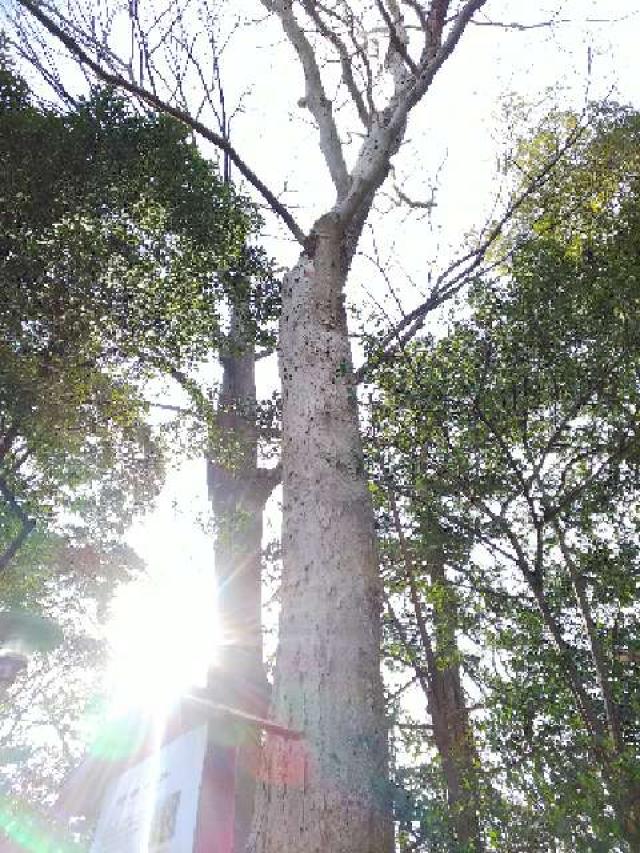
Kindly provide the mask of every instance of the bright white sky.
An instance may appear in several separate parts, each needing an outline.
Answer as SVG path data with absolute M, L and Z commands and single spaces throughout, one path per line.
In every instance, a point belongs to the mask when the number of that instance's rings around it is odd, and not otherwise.
M 590 98 L 611 94 L 615 99 L 640 106 L 640 76 L 636 58 L 640 34 L 640 16 L 636 0 L 490 0 L 485 15 L 493 20 L 532 23 L 556 18 L 572 22 L 523 32 L 472 26 L 409 125 L 408 141 L 396 159 L 397 172 L 410 196 L 428 198 L 430 186 L 437 181 L 437 207 L 431 220 L 404 219 L 395 210 L 373 216 L 378 249 L 408 311 L 420 298 L 408 281 L 425 282 L 427 269 L 444 267 L 452 260 L 466 233 L 482 225 L 497 197 L 496 162 L 508 134 L 499 114 L 505 97 L 514 91 L 533 104 L 547 93 L 578 109 L 585 101 L 588 46 L 591 50 Z M 150 686 L 140 675 L 140 667 L 146 667 L 150 681 L 191 681 L 210 655 L 215 637 L 212 541 L 193 518 L 206 516 L 207 505 L 204 462 L 192 459 L 171 475 L 154 511 L 131 527 L 128 539 L 149 566 L 149 580 L 122 590 L 116 603 L 113 631 L 114 657 L 110 677 L 122 685 L 117 695 L 138 699 Z M 228 101 L 234 103 L 239 92 L 251 90 L 232 130 L 235 145 L 260 176 L 277 192 L 287 188 L 284 198 L 294 207 L 297 220 L 306 226 L 333 201 L 325 168 L 317 153 L 316 132 L 297 102 L 304 92 L 300 74 L 275 25 L 260 23 L 237 34 L 223 58 L 223 73 Z M 388 300 L 385 284 L 367 261 L 361 259 L 353 269 L 351 298 L 362 299 L 361 284 L 385 304 Z M 267 248 L 283 265 L 293 259 L 297 249 L 271 216 L 264 231 Z M 273 363 L 261 367 L 262 389 L 269 393 L 276 379 Z M 261 14 L 257 0 L 242 0 L 228 6 Z M 148 657 L 155 651 L 158 665 L 151 667 Z M 595 21 L 608 18 L 619 19 L 612 24 Z M 367 238 L 364 248 L 371 253 L 371 240 Z

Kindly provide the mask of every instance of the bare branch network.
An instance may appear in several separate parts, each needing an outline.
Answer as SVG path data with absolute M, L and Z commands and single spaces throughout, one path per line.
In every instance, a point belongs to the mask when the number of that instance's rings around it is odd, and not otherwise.
M 355 4 L 340 0 L 259 0 L 267 15 L 278 19 L 285 37 L 297 57 L 304 76 L 305 93 L 299 104 L 310 112 L 319 136 L 319 145 L 337 197 L 329 216 L 351 235 L 351 256 L 375 194 L 392 170 L 391 162 L 400 147 L 411 111 L 419 103 L 470 23 L 518 30 L 551 26 L 558 18 L 531 24 L 499 23 L 479 15 L 487 0 L 430 0 L 376 0 Z M 57 6 L 35 0 L 16 0 L 15 27 L 22 34 L 17 47 L 29 59 L 29 44 L 47 45 L 42 31 L 58 40 L 87 73 L 130 94 L 142 103 L 173 116 L 223 153 L 225 164 L 232 163 L 305 250 L 312 251 L 314 236 L 305 234 L 292 213 L 229 140 L 229 128 L 233 115 L 228 114 L 220 79 L 220 59 L 234 31 L 243 25 L 238 20 L 229 35 L 223 39 L 215 28 L 220 11 L 208 0 L 173 0 L 143 17 L 138 3 L 129 4 L 125 20 L 132 36 L 128 56 L 117 55 L 112 48 L 119 10 L 105 6 L 98 12 L 83 6 L 81 0 L 69 0 L 66 14 Z M 572 138 L 540 175 L 534 175 L 521 194 L 479 239 L 477 245 L 447 266 L 430 287 L 427 299 L 389 328 L 381 347 L 389 357 L 419 333 L 430 313 L 461 291 L 480 270 L 488 251 L 529 194 L 539 188 L 577 138 Z M 398 201 L 416 209 L 431 209 L 432 201 L 416 202 L 396 186 Z M 346 142 L 356 135 L 363 140 L 350 168 Z M 67 96 L 58 75 L 38 63 L 55 90 Z M 355 377 L 361 382 L 371 368 L 365 363 Z M 206 111 L 217 129 L 203 120 Z M 200 93 L 194 104 L 194 83 Z
M 346 2 L 315 3 L 303 0 L 297 3 L 261 0 L 266 11 L 279 19 L 286 37 L 299 58 L 307 87 L 304 102 L 318 127 L 321 149 L 338 197 L 334 212 L 348 225 L 374 184 L 378 184 L 399 144 L 409 113 L 428 89 L 436 73 L 454 49 L 472 16 L 487 0 L 471 0 L 458 4 L 440 0 L 427 4 L 415 1 L 362 4 L 358 10 Z M 82 68 L 108 84 L 122 89 L 152 107 L 174 116 L 226 154 L 302 245 L 305 237 L 289 211 L 253 170 L 222 132 L 215 131 L 199 119 L 206 100 L 217 117 L 219 127 L 225 128 L 224 106 L 211 101 L 213 78 L 220 71 L 213 60 L 207 69 L 196 54 L 196 35 L 190 33 L 186 21 L 206 24 L 212 57 L 218 57 L 223 45 L 216 44 L 210 24 L 217 12 L 205 2 L 171 2 L 144 22 L 137 2 L 129 5 L 128 15 L 132 44 L 128 57 L 118 56 L 111 46 L 118 23 L 117 9 L 95 11 L 71 2 L 66 14 L 56 5 L 25 0 L 17 0 L 16 25 L 23 33 L 22 50 L 33 36 L 33 19 L 65 47 Z M 352 170 L 347 167 L 343 142 L 347 128 L 339 128 L 334 112 L 334 99 L 328 96 L 328 78 L 333 62 L 341 68 L 340 86 L 350 100 L 365 138 Z M 199 106 L 187 106 L 187 64 L 200 80 L 202 94 Z M 394 81 L 391 95 L 382 96 L 390 80 Z M 409 31 L 405 19 L 409 17 L 417 23 Z

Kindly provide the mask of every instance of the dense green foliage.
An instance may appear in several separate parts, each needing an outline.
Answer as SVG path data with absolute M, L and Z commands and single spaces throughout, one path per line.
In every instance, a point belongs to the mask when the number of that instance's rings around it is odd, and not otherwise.
M 9 539 L 24 522 L 16 503 L 28 518 L 53 519 L 67 527 L 90 526 L 92 539 L 122 532 L 130 517 L 157 491 L 162 469 L 161 447 L 148 424 L 140 382 L 152 376 L 187 377 L 225 339 L 220 324 L 229 300 L 239 298 L 253 310 L 246 324 L 255 331 L 273 312 L 275 301 L 261 253 L 246 246 L 256 218 L 250 207 L 219 179 L 214 167 L 200 155 L 184 128 L 168 118 L 137 114 L 112 92 L 102 91 L 65 113 L 34 105 L 25 85 L 5 65 L 0 71 L 0 272 L 3 280 L 0 295 L 0 471 L 4 483 L 3 530 Z M 253 287 L 247 301 L 244 288 Z
M 635 114 L 610 108 L 594 112 L 590 125 L 547 184 L 527 199 L 496 251 L 498 274 L 476 282 L 470 295 L 471 316 L 451 323 L 444 337 L 419 341 L 379 377 L 382 394 L 376 409 L 372 463 L 387 556 L 390 602 L 402 618 L 388 625 L 389 654 L 418 669 L 428 667 L 414 607 L 407 607 L 407 561 L 399 559 L 398 533 L 389 504 L 390 488 L 398 495 L 416 585 L 434 641 L 453 618 L 458 639 L 451 652 L 464 673 L 468 706 L 477 705 L 472 734 L 483 758 L 484 835 L 493 850 L 525 851 L 637 849 L 640 835 L 640 653 L 638 626 L 638 499 L 640 495 L 640 254 L 640 121 Z M 524 175 L 555 151 L 574 121 L 568 116 L 552 116 L 535 138 L 522 146 L 519 163 Z M 446 574 L 435 582 L 430 569 L 436 551 L 445 556 Z M 434 745 L 422 732 L 422 752 Z
M 167 379 L 179 383 L 205 423 L 214 405 L 208 397 L 212 356 L 228 345 L 224 329 L 230 304 L 241 304 L 243 325 L 251 339 L 270 347 L 278 296 L 262 252 L 250 244 L 257 221 L 255 210 L 220 178 L 214 165 L 203 158 L 184 128 L 167 117 L 137 113 L 110 90 L 99 90 L 67 112 L 41 106 L 4 60 L 0 62 L 0 588 L 3 619 L 28 612 L 44 614 L 63 628 L 64 643 L 51 651 L 37 650 L 11 690 L 2 697 L 3 724 L 0 728 L 0 762 L 4 789 L 29 795 L 35 801 L 51 801 L 64 775 L 82 751 L 82 708 L 98 688 L 107 653 L 103 632 L 106 603 L 119 582 L 130 576 L 137 563 L 120 543 L 133 514 L 147 508 L 162 483 L 168 443 L 160 426 L 153 426 L 148 404 L 149 380 Z
M 386 604 L 384 640 L 391 708 L 396 717 L 395 783 L 401 851 L 632 851 L 640 848 L 640 646 L 638 594 L 640 463 L 640 119 L 628 110 L 595 108 L 587 126 L 551 174 L 519 207 L 493 251 L 493 271 L 472 283 L 467 304 L 438 335 L 418 340 L 376 371 L 369 449 L 371 487 L 378 514 Z M 29 605 L 66 625 L 66 644 L 32 663 L 31 681 L 9 696 L 4 776 L 15 789 L 46 797 L 79 740 L 76 708 L 96 687 L 91 677 L 104 646 L 87 613 L 103 604 L 115 580 L 131 570 L 131 557 L 117 549 L 82 548 L 77 539 L 103 544 L 119 536 L 135 511 L 148 504 L 162 479 L 162 439 L 148 424 L 143 383 L 160 375 L 178 380 L 198 407 L 210 402 L 194 377 L 215 351 L 229 351 L 223 325 L 230 300 L 251 308 L 241 322 L 252 341 L 270 346 L 278 295 L 260 253 L 246 248 L 255 215 L 201 156 L 182 128 L 168 119 L 136 114 L 107 90 L 63 114 L 34 104 L 25 86 L 5 67 L 0 73 L 0 266 L 0 532 L 4 607 Z M 522 182 L 557 152 L 576 127 L 574 116 L 554 113 L 515 155 Z M 28 753 L 36 711 L 51 746 L 16 769 Z M 210 432 L 208 449 L 232 459 L 234 438 Z M 41 523 L 24 548 L 33 518 Z M 70 674 L 64 691 L 55 679 Z

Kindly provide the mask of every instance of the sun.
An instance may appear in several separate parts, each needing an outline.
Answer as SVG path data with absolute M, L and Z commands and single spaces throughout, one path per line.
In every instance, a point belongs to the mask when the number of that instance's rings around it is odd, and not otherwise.
M 116 593 L 108 626 L 110 657 L 106 681 L 110 704 L 114 710 L 137 709 L 156 713 L 173 702 L 193 685 L 203 685 L 209 667 L 215 662 L 220 638 L 213 573 L 195 569 L 187 565 L 150 573 L 142 579 L 130 583 Z

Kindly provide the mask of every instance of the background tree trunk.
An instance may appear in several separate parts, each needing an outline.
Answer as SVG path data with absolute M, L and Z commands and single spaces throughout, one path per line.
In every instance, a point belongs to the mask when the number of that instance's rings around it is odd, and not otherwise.
M 221 433 L 219 446 L 208 461 L 208 480 L 210 497 L 217 528 L 215 544 L 215 567 L 218 591 L 218 604 L 223 633 L 220 655 L 220 683 L 213 687 L 223 702 L 246 712 L 264 716 L 268 705 L 268 687 L 264 670 L 261 618 L 261 551 L 264 506 L 268 495 L 261 481 L 257 455 L 255 360 L 253 343 L 248 343 L 243 333 L 241 311 L 234 305 L 231 314 L 228 352 L 222 356 L 223 379 L 218 408 L 217 427 Z M 260 754 L 260 744 L 254 732 L 247 732 L 239 748 L 236 785 L 235 850 L 239 853 L 245 849 L 253 816 L 257 770 Z
M 420 570 L 429 576 L 436 603 L 429 621 L 417 579 L 416 561 L 404 532 L 396 498 L 392 486 L 388 491 L 391 515 L 397 536 L 419 640 L 410 641 L 395 616 L 401 638 L 411 656 L 419 646 L 418 658 L 426 660 L 426 668 L 418 666 L 416 673 L 426 698 L 433 731 L 433 738 L 440 760 L 446 788 L 450 823 L 456 850 L 465 853 L 482 853 L 484 847 L 479 816 L 480 794 L 478 774 L 479 762 L 462 684 L 456 631 L 459 621 L 456 593 L 446 576 L 445 533 L 439 525 L 424 520 L 419 528 L 424 550 Z
M 276 720 L 304 733 L 303 741 L 268 740 L 265 752 L 264 781 L 259 793 L 256 824 L 250 850 L 262 853 L 330 853 L 391 853 L 393 841 L 387 777 L 387 736 L 379 658 L 381 590 L 375 544 L 373 516 L 364 469 L 343 294 L 347 271 L 342 230 L 330 214 L 316 223 L 309 246 L 284 280 L 280 337 L 283 398 L 283 573 L 279 643 L 273 711 Z
M 455 629 L 458 621 L 455 593 L 446 577 L 444 559 L 441 549 L 434 549 L 434 557 L 427 567 L 432 583 L 441 586 L 445 603 L 445 609 L 434 607 L 434 624 L 436 665 L 432 680 L 433 711 L 432 718 L 434 737 L 441 761 L 446 783 L 451 820 L 459 849 L 465 853 L 482 853 L 484 848 L 479 820 L 479 806 L 480 796 L 478 774 L 479 764 L 464 691 L 462 686 Z

